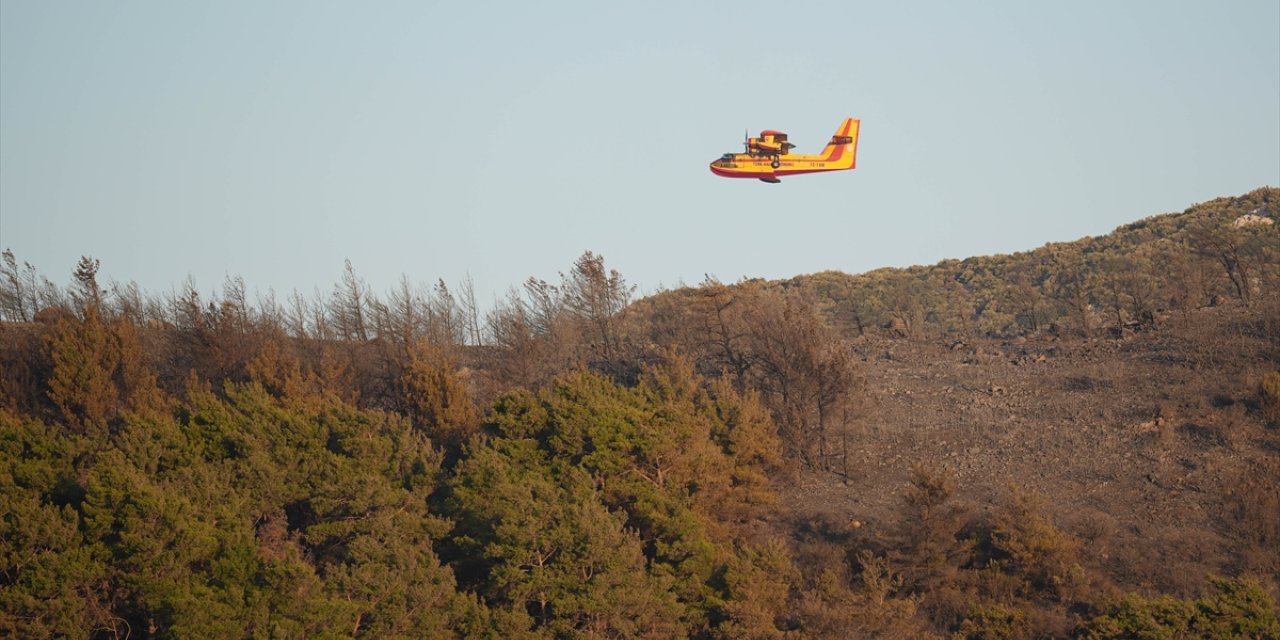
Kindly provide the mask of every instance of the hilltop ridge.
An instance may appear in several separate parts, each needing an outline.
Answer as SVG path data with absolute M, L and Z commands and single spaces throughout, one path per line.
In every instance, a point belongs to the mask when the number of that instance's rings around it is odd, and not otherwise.
M 830 271 L 784 279 L 773 284 L 813 297 L 833 322 L 851 335 L 861 335 L 876 327 L 889 328 L 900 334 L 970 332 L 1001 336 L 1023 335 L 1048 328 L 1089 332 L 1111 325 L 1150 321 L 1153 314 L 1201 307 L 1249 293 L 1243 284 L 1272 261 L 1278 243 L 1275 225 L 1266 223 L 1280 218 L 1280 188 L 1264 187 L 1239 196 L 1216 198 L 1179 212 L 1154 215 L 1118 227 L 1109 234 L 1048 243 L 1041 247 L 1013 253 L 944 260 L 932 265 L 878 269 L 857 275 Z M 1224 287 L 1195 289 L 1209 280 L 1223 280 Z M 1261 223 L 1240 225 L 1252 219 Z

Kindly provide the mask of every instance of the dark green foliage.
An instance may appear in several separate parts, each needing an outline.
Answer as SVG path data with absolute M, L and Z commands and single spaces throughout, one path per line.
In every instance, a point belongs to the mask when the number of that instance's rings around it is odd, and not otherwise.
M 427 496 L 434 490 L 439 459 L 426 441 L 398 417 L 358 410 L 334 399 L 292 406 L 251 385 L 228 388 L 226 399 L 195 390 L 179 421 L 128 417 L 109 440 L 85 438 L 5 414 L 0 422 L 0 511 L 3 515 L 3 626 L 19 636 L 117 634 L 138 637 L 321 637 L 326 634 L 386 638 L 498 633 L 481 603 L 457 590 L 451 571 L 438 561 L 432 546 L 449 525 L 427 511 Z
M 450 494 L 451 514 L 459 519 L 456 544 L 475 562 L 476 585 L 492 606 L 509 611 L 516 618 L 527 615 L 532 627 L 560 638 L 575 633 L 623 637 L 664 637 L 675 633 L 676 602 L 663 583 L 647 576 L 640 541 L 633 531 L 625 530 L 621 514 L 610 513 L 597 499 L 591 480 L 572 466 L 555 475 L 531 440 L 502 440 L 482 445 L 461 463 Z
M 538 395 L 518 391 L 499 400 L 485 427 L 491 436 L 474 442 L 456 468 L 445 502 L 447 514 L 456 521 L 451 555 L 465 584 L 478 590 L 491 606 L 529 616 L 533 629 L 554 633 L 612 633 L 628 637 L 707 632 L 718 625 L 781 620 L 786 600 L 789 560 L 777 549 L 762 550 L 732 538 L 734 527 L 717 516 L 757 513 L 769 503 L 767 483 L 760 474 L 772 458 L 760 452 L 774 437 L 749 400 L 732 394 L 715 396 L 703 388 L 687 363 L 677 359 L 666 366 L 648 370 L 636 388 L 623 388 L 595 374 L 567 374 Z M 622 620 L 613 615 L 619 608 L 629 613 Z M 747 575 L 759 578 L 748 586 Z
M 86 636 L 92 629 L 104 630 L 116 627 L 104 601 L 109 597 L 104 588 L 111 567 L 105 562 L 102 544 L 81 537 L 77 508 L 83 498 L 81 489 L 74 483 L 74 458 L 82 453 L 82 443 L 74 439 L 58 438 L 55 431 L 37 422 L 21 420 L 6 411 L 0 411 L 0 635 L 7 637 L 49 637 Z
M 1255 580 L 1215 578 L 1211 580 L 1212 593 L 1197 599 L 1181 600 L 1166 596 L 1147 598 L 1131 593 L 1116 599 L 1088 622 L 1082 637 L 1091 640 L 1171 640 L 1183 638 L 1228 639 L 1263 639 L 1280 637 L 1280 628 L 1275 603 Z
M 129 635 L 133 637 L 506 637 L 521 633 L 552 636 L 666 637 L 696 635 L 776 637 L 783 632 L 793 569 L 781 544 L 758 545 L 738 536 L 738 523 L 765 513 L 775 502 L 767 474 L 778 465 L 776 431 L 752 395 L 700 379 L 681 358 L 646 371 L 631 389 L 589 373 L 569 374 L 541 393 L 510 393 L 495 406 L 482 436 L 461 449 L 446 490 L 436 499 L 442 457 L 410 422 L 392 414 L 355 408 L 286 361 L 265 353 L 248 367 L 254 382 L 213 387 L 191 380 L 175 413 L 121 409 L 121 400 L 138 394 L 105 375 L 112 404 L 89 424 L 83 404 L 69 414 L 79 422 L 58 428 L 4 414 L 2 435 L 4 556 L 3 628 L 17 635 Z M 118 363 L 120 349 L 85 350 L 80 367 Z M 67 325 L 83 332 L 106 324 Z M 69 350 L 66 339 L 50 347 Z

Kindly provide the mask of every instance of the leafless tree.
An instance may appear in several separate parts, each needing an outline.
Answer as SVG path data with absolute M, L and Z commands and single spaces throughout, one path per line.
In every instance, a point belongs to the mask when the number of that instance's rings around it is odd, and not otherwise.
M 604 359 L 611 360 L 618 349 L 619 336 L 616 326 L 619 321 L 617 317 L 625 308 L 635 287 L 629 287 L 618 270 L 606 270 L 603 257 L 587 251 L 576 261 L 572 270 L 564 279 L 563 295 L 567 310 L 583 322 Z
M 345 340 L 369 341 L 369 336 L 367 323 L 368 305 L 368 285 L 355 274 L 351 261 L 346 259 L 341 283 L 334 288 L 332 310 L 334 314 L 334 320 L 341 337 Z
M 86 309 L 90 306 L 101 309 L 103 291 L 98 284 L 97 276 L 100 266 L 100 261 L 88 256 L 82 256 L 73 274 L 73 285 L 71 296 L 77 311 L 83 316 Z
M 460 286 L 460 302 L 465 334 L 465 343 L 477 347 L 483 343 L 483 337 L 481 333 L 480 312 L 476 299 L 473 281 L 469 273 L 463 280 Z

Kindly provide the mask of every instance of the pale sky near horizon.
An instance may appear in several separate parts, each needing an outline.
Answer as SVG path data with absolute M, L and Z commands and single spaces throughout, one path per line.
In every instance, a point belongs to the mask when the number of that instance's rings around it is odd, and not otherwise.
M 1280 182 L 1280 2 L 736 2 L 216 2 L 0 0 L 0 244 L 56 282 L 66 284 L 81 254 L 101 259 L 103 281 L 137 282 L 149 294 L 165 294 L 191 277 L 202 291 L 217 290 L 228 276 L 243 276 L 251 291 L 331 291 L 346 260 L 381 295 L 406 274 L 413 282 L 455 284 L 470 274 L 482 303 L 533 276 L 554 281 L 589 249 L 645 292 L 716 278 L 782 278 L 831 269 L 851 272 L 1022 250 L 1107 232 L 1126 222 Z M 743 130 L 782 129 L 804 154 L 817 152 L 846 115 L 863 119 L 856 171 L 786 178 L 779 185 L 714 177 L 706 165 L 723 152 L 740 150 Z

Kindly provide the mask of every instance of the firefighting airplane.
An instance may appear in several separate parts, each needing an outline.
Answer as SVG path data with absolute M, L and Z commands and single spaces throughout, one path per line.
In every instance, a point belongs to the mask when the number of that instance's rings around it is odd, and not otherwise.
M 854 169 L 860 120 L 848 117 L 842 123 L 820 155 L 791 154 L 790 150 L 795 146 L 787 141 L 787 134 L 771 130 L 762 131 L 759 138 L 744 138 L 744 153 L 727 153 L 710 164 L 711 171 L 718 176 L 736 178 L 755 178 L 768 183 L 780 183 L 779 177 L 797 174 Z

